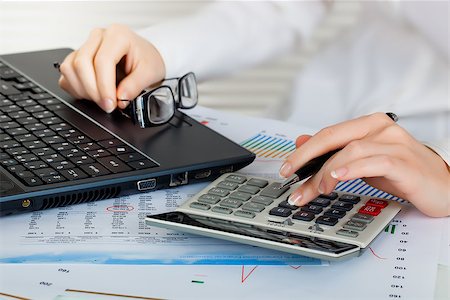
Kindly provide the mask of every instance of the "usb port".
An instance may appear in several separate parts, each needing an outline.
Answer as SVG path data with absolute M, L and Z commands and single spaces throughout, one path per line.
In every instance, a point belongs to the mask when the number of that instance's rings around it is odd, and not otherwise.
M 187 184 L 188 182 L 188 172 L 184 172 L 182 173 L 172 174 L 170 178 L 170 182 L 169 185 L 170 187 L 174 187 Z
M 142 180 L 137 182 L 137 187 L 139 191 L 149 190 L 151 189 L 155 189 L 156 187 L 156 179 L 152 178 L 153 179 Z
M 212 171 L 211 170 L 207 170 L 205 171 L 201 171 L 195 174 L 194 178 L 197 179 L 202 179 L 207 178 L 211 175 Z

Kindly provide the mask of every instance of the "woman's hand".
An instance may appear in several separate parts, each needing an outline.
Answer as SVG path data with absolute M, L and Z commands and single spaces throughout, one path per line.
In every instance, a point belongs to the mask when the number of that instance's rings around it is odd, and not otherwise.
M 159 53 L 153 45 L 123 25 L 113 25 L 105 29 L 93 29 L 88 39 L 79 49 L 69 54 L 60 66 L 61 76 L 59 80 L 60 86 L 78 99 L 89 99 L 94 101 L 104 110 L 110 114 L 117 106 L 124 108 L 128 102 L 117 101 L 117 99 L 134 99 L 145 88 L 163 79 L 165 75 L 165 68 L 164 63 Z M 124 73 L 124 77 L 117 86 L 116 67 L 119 67 L 117 71 Z
M 427 215 L 435 217 L 450 216 L 450 173 L 447 164 L 434 152 L 416 140 L 406 131 L 394 122 L 385 113 L 377 113 L 348 121 L 323 129 L 313 136 L 299 136 L 296 142 L 297 150 L 288 157 L 280 170 L 280 175 L 284 177 L 290 176 L 304 164 L 314 158 L 335 149 L 343 148 L 326 162 L 318 173 L 313 176 L 291 194 L 289 199 L 290 203 L 300 206 L 304 205 L 319 195 L 332 192 L 338 182 L 359 178 L 363 179 L 369 184 L 377 188 L 407 200 L 414 204 L 418 209 Z

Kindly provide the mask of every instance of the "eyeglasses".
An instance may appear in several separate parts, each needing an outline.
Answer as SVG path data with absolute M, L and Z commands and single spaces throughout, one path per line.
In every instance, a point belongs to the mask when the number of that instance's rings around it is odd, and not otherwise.
M 166 79 L 156 88 L 143 90 L 143 93 L 133 100 L 118 100 L 121 101 L 128 101 L 131 103 L 125 109 L 120 111 L 125 115 L 133 120 L 133 122 L 143 128 L 151 127 L 161 125 L 169 122 L 174 115 L 176 109 L 180 108 L 185 109 L 189 109 L 195 107 L 198 101 L 198 94 L 195 74 L 191 72 L 179 78 Z

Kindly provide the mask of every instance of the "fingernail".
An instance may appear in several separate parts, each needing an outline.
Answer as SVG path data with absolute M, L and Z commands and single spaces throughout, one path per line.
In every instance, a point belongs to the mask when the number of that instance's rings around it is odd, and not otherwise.
M 106 99 L 104 102 L 104 106 L 107 113 L 111 113 L 114 110 L 115 106 L 115 102 L 111 99 Z
M 324 194 L 325 187 L 325 183 L 322 181 L 321 181 L 318 188 L 318 191 L 320 194 Z
M 301 199 L 302 199 L 302 195 L 301 193 L 297 193 L 295 194 L 291 194 L 288 199 L 288 203 L 291 205 L 298 205 Z
M 280 169 L 279 174 L 282 177 L 287 177 L 290 172 L 290 171 L 292 167 L 290 163 L 289 162 L 285 162 Z
M 336 179 L 338 179 L 344 176 L 348 171 L 348 169 L 344 167 L 343 168 L 339 168 L 335 170 L 331 171 L 330 175 L 332 175 L 330 176 Z

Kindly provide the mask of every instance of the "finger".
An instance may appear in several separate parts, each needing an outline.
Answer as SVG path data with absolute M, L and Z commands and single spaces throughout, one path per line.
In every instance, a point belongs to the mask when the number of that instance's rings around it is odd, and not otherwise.
M 343 147 L 353 140 L 361 139 L 379 130 L 384 127 L 391 125 L 393 122 L 385 113 L 376 113 L 371 115 L 362 117 L 341 123 L 321 130 L 307 141 L 300 148 L 295 151 L 287 158 L 280 171 L 280 175 L 287 177 L 291 175 L 303 165 L 310 160 L 326 153 L 332 150 L 338 149 Z
M 58 81 L 59 86 L 62 88 L 74 97 L 78 99 L 80 99 L 82 98 L 72 87 L 67 80 L 63 75 L 61 75 Z
M 95 69 L 97 86 L 99 91 L 101 100 L 103 103 L 103 107 L 107 107 L 109 112 L 113 111 L 117 105 L 116 90 L 116 66 L 127 53 L 129 49 L 129 44 L 124 34 L 120 34 L 113 28 L 106 30 L 104 34 L 102 43 L 99 48 L 94 59 L 94 65 Z
M 147 74 L 151 73 L 141 65 L 137 65 L 137 67 L 120 82 L 117 89 L 117 99 L 133 99 L 137 97 L 148 85 L 152 78 Z M 120 108 L 124 108 L 128 105 L 129 101 L 118 101 L 118 105 Z
M 341 181 L 351 180 L 359 178 L 367 178 L 374 179 L 376 180 L 369 181 L 378 188 L 386 192 L 399 196 L 404 196 L 403 191 L 408 191 L 408 179 L 411 175 L 407 166 L 406 168 L 406 163 L 402 159 L 383 154 L 367 157 L 357 160 L 351 162 L 346 165 L 341 167 L 340 170 L 335 170 L 338 174 L 337 179 Z M 382 177 L 385 180 L 381 180 Z
M 306 181 L 289 196 L 288 200 L 289 204 L 293 205 L 302 206 L 306 204 L 317 197 L 320 194 L 317 188 L 318 185 L 320 181 L 320 177 L 320 176 L 315 175 L 311 177 Z
M 105 110 L 108 110 L 104 106 L 101 100 L 99 92 L 97 88 L 95 72 L 93 65 L 93 60 L 96 53 L 101 43 L 102 39 L 103 29 L 94 29 L 90 34 L 88 39 L 77 52 L 73 64 L 75 67 L 78 78 L 89 98 L 95 102 L 101 107 Z
M 73 60 L 76 55 L 77 51 L 73 51 L 63 61 L 60 66 L 60 71 L 62 75 L 65 79 L 63 88 L 67 91 L 73 96 L 78 99 L 86 98 L 87 94 L 85 93 L 84 88 L 75 72 L 73 65 Z
M 402 145 L 396 144 L 385 144 L 368 141 L 354 141 L 350 143 L 326 162 L 319 172 L 322 178 L 319 184 L 318 189 L 323 193 L 330 193 L 335 187 L 338 182 L 346 171 L 345 166 L 351 163 L 368 157 L 382 155 L 393 157 L 398 157 L 402 159 L 407 159 L 412 156 L 411 151 Z M 369 177 L 365 175 L 361 177 Z
M 296 148 L 298 148 L 311 138 L 311 135 L 299 135 L 301 136 L 297 137 L 296 142 L 295 140 Z

